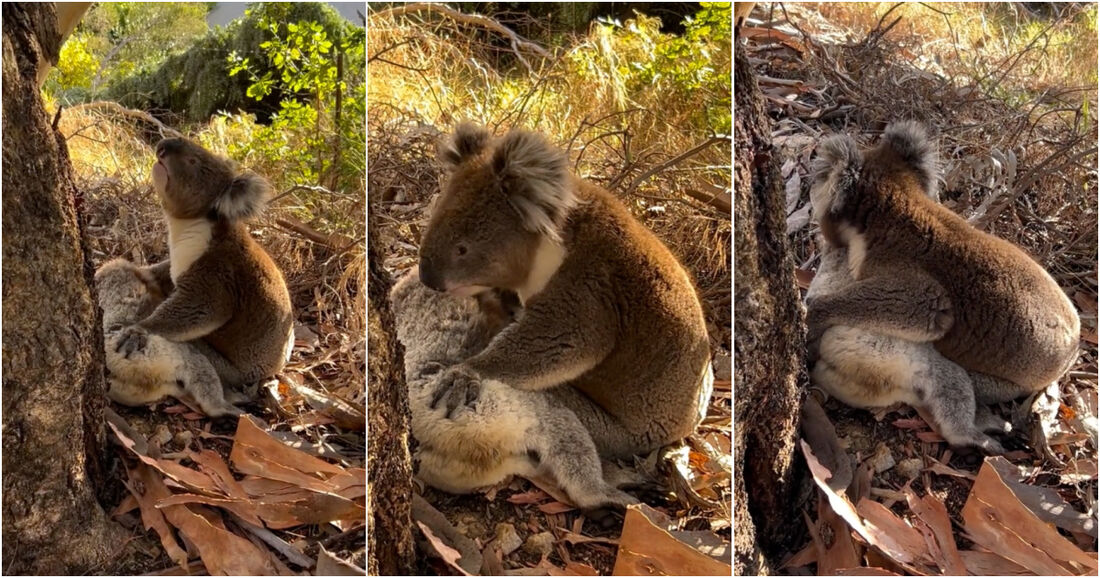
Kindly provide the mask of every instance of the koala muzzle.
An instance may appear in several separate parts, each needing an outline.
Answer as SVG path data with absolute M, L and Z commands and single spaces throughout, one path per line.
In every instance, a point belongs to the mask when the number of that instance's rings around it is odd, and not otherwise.
M 183 140 L 178 138 L 166 138 L 168 139 L 163 139 L 157 143 L 155 151 L 158 159 L 163 158 L 168 154 L 180 151 L 183 146 Z
M 422 284 L 429 288 L 440 292 L 445 291 L 445 287 L 442 276 L 432 264 L 430 260 L 422 256 L 419 266 L 419 277 Z

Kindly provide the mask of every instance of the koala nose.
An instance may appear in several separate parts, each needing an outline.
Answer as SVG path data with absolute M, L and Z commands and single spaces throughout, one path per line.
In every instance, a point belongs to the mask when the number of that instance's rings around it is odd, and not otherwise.
M 444 287 L 442 279 L 438 272 L 427 257 L 421 256 L 421 260 L 419 266 L 419 276 L 421 283 L 427 287 L 436 291 L 444 291 Z
M 156 146 L 156 155 L 158 159 L 162 159 L 169 153 L 179 150 L 181 143 L 180 139 L 174 138 L 167 138 L 169 139 L 164 139 L 158 142 Z

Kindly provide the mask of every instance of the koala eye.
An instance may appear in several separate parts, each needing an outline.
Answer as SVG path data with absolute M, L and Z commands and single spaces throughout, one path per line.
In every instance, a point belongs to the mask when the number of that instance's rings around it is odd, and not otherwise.
M 467 254 L 468 250 L 467 246 L 463 244 L 458 244 L 455 249 L 457 256 L 461 257 Z

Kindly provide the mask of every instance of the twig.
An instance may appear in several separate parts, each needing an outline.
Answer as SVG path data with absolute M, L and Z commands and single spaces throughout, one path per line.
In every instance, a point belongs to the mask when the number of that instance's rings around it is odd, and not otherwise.
M 544 58 L 549 58 L 550 54 L 540 46 L 523 38 L 507 27 L 488 17 L 475 14 L 466 14 L 440 4 L 430 3 L 411 3 L 373 13 L 371 18 L 393 17 L 421 11 L 433 12 L 447 17 L 460 23 L 479 26 L 498 33 L 506 37 L 511 45 L 512 51 L 529 72 L 534 71 L 522 54 L 521 49 L 530 51 Z
M 721 142 L 728 141 L 728 137 L 716 136 L 712 136 L 702 143 L 675 157 L 665 162 L 655 166 L 645 171 L 637 178 L 633 181 L 625 191 L 626 194 L 631 194 L 639 185 L 650 177 L 695 155 L 716 143 Z

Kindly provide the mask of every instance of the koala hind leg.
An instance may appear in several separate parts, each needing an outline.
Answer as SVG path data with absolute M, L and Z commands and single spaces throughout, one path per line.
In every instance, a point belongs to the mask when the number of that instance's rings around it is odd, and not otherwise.
M 584 510 L 608 507 L 624 508 L 628 505 L 639 503 L 638 499 L 620 490 L 606 481 L 596 445 L 581 421 L 569 410 L 559 408 L 551 412 L 544 412 L 539 428 L 543 431 L 536 438 L 541 442 L 533 449 L 538 453 L 539 471 L 552 474 L 561 487 L 578 507 Z M 549 407 L 553 407 L 553 399 L 548 397 Z

